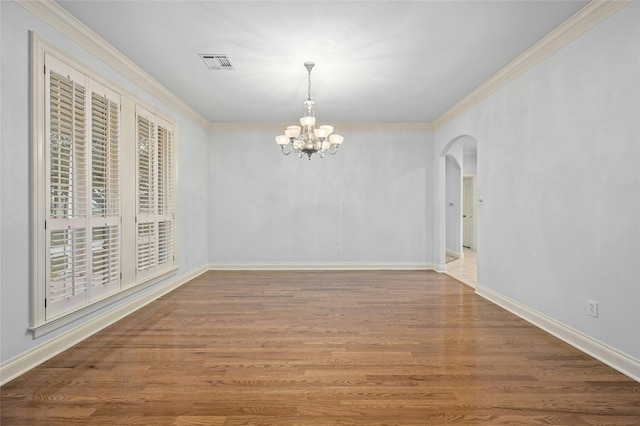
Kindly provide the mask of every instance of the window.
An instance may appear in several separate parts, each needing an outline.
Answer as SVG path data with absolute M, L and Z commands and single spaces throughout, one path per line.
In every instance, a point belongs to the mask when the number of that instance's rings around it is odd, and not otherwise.
M 156 274 L 173 265 L 174 259 L 174 196 L 173 185 L 174 179 L 173 162 L 173 130 L 170 124 L 139 106 L 136 111 L 137 135 L 137 190 L 136 263 L 137 273 L 139 277 Z
M 119 95 L 52 57 L 45 54 L 45 100 L 46 174 L 46 202 L 45 237 L 47 254 L 46 294 L 45 311 L 47 320 L 118 290 L 120 283 L 120 200 L 119 193 L 120 179 Z
M 31 328 L 37 337 L 159 281 L 177 270 L 175 251 L 175 165 L 174 160 L 175 124 L 143 106 L 130 95 L 117 89 L 112 85 L 36 37 L 32 35 L 32 206 L 32 263 L 33 267 Z M 122 185 L 122 181 L 131 181 L 131 185 Z

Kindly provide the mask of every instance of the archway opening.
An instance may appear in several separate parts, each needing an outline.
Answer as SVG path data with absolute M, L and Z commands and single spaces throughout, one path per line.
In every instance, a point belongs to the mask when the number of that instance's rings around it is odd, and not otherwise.
M 441 224 L 444 228 L 444 233 L 440 249 L 444 251 L 445 266 L 443 271 L 475 289 L 478 281 L 477 274 L 478 227 L 477 184 L 478 177 L 477 168 L 478 148 L 476 139 L 468 135 L 464 135 L 453 139 L 441 150 L 441 158 L 444 163 L 441 176 L 444 187 L 442 192 Z

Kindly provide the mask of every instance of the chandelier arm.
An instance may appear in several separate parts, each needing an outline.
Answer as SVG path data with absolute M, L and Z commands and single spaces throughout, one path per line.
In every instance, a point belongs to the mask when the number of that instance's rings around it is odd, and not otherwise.
M 329 154 L 334 155 L 337 153 L 339 146 L 340 145 L 336 145 L 332 144 L 331 146 L 327 151 Z M 332 152 L 331 149 L 333 147 L 335 146 L 334 150 Z
M 291 144 L 287 144 L 286 146 L 289 146 L 289 149 L 286 153 L 285 151 L 285 145 L 280 145 L 281 147 L 282 153 L 285 155 L 290 155 L 293 150 L 291 146 Z

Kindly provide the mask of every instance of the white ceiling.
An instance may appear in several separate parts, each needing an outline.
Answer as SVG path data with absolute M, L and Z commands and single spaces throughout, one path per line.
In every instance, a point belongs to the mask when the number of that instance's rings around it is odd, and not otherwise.
M 269 122 L 298 121 L 307 92 L 307 73 L 302 63 L 308 60 L 316 62 L 312 75 L 312 99 L 316 101 L 316 116 L 324 122 L 431 122 L 471 91 L 584 6 L 588 1 L 206 1 L 123 1 L 57 1 L 60 5 L 209 120 L 213 122 Z M 211 72 L 199 57 L 199 52 L 228 54 L 236 70 Z

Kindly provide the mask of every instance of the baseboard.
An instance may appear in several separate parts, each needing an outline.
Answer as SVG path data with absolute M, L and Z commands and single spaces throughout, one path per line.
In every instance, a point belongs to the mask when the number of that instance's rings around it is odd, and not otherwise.
M 175 279 L 156 288 L 149 292 L 144 294 L 128 303 L 83 324 L 72 330 L 52 339 L 21 354 L 5 362 L 0 365 L 0 386 L 5 384 L 51 358 L 139 309 L 204 273 L 207 269 L 203 267 L 184 276 Z
M 454 257 L 460 259 L 464 258 L 464 252 L 457 252 L 453 250 L 449 249 L 446 249 L 446 255 Z
M 209 264 L 209 270 L 245 270 L 266 271 L 271 270 L 284 271 L 288 270 L 292 271 L 341 270 L 435 270 L 435 265 L 429 263 L 413 262 L 335 262 L 293 263 L 280 263 L 276 262 L 262 263 L 250 263 L 236 262 L 234 263 L 213 263 Z
M 563 324 L 516 301 L 478 284 L 476 288 L 476 294 L 507 310 L 537 327 L 549 333 L 585 353 L 593 357 L 636 381 L 640 382 L 640 360 L 636 359 Z

